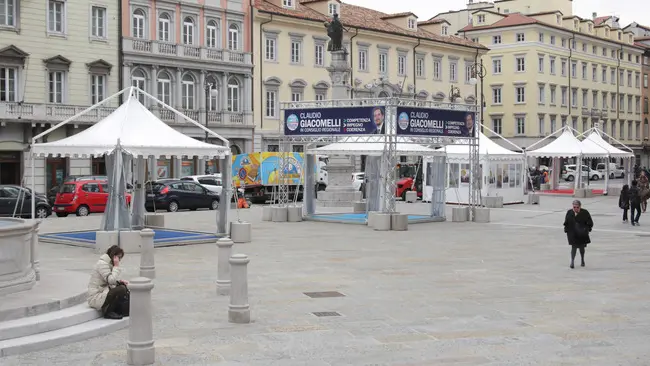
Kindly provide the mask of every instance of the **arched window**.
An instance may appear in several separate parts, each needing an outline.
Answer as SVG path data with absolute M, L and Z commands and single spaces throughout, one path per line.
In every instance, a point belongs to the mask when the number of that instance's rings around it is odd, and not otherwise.
M 195 109 L 195 81 L 192 75 L 188 73 L 183 78 L 181 82 L 182 92 L 182 109 Z
M 194 43 L 194 33 L 195 29 L 194 24 L 194 20 L 190 17 L 185 17 L 184 21 L 183 22 L 183 44 L 189 45 L 193 45 Z
M 643 106 L 643 112 L 644 114 L 648 114 L 649 112 L 649 100 L 646 96 L 644 99 Z
M 381 91 L 378 96 L 380 98 L 388 98 L 389 96 L 387 92 L 383 91 Z
M 216 21 L 215 20 L 211 20 L 207 23 L 206 36 L 206 46 L 210 48 L 217 48 L 218 42 L 218 25 Z
M 141 70 L 140 69 L 136 69 L 133 73 L 131 78 L 132 80 L 132 86 L 136 87 L 144 91 L 146 91 L 146 77 L 145 73 Z M 143 104 L 145 104 L 144 94 L 137 92 L 138 97 L 139 101 Z
M 239 48 L 239 29 L 237 25 L 232 23 L 229 27 L 228 32 L 228 49 L 233 50 L 238 50 Z
M 168 13 L 160 13 L 158 21 L 158 41 L 169 42 L 171 41 L 171 18 Z
M 240 90 L 239 83 L 236 78 L 231 78 L 228 82 L 227 89 L 227 93 L 228 111 L 233 112 L 240 112 Z
M 141 9 L 137 9 L 133 12 L 132 19 L 132 34 L 134 38 L 138 38 L 145 39 L 145 27 L 146 21 L 145 23 L 146 16 L 145 12 Z
M 236 144 L 232 144 L 230 148 L 231 148 L 231 153 L 234 155 L 238 155 L 242 153 L 242 152 L 241 148 L 237 145 Z
M 163 71 L 164 72 L 159 73 L 157 80 L 157 98 L 161 101 L 169 105 L 173 104 L 172 103 L 172 97 L 171 78 L 168 73 Z

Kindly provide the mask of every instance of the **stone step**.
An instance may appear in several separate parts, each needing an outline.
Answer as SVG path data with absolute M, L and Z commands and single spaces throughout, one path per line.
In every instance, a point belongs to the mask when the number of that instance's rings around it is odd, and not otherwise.
M 22 354 L 46 349 L 63 345 L 82 341 L 88 339 L 108 334 L 127 327 L 129 323 L 129 318 L 125 318 L 121 320 L 114 320 L 99 318 L 90 321 L 64 328 L 47 332 L 6 340 L 0 341 L 0 357 Z
M 32 289 L 3 296 L 0 302 L 0 322 L 43 314 L 48 312 L 57 311 L 86 302 L 87 296 L 87 287 L 90 273 L 72 271 L 48 270 L 46 275 L 42 276 L 41 278 Z
M 40 333 L 48 332 L 72 326 L 90 321 L 101 317 L 101 313 L 85 304 L 81 304 L 72 307 L 39 315 L 21 318 L 4 322 L 0 322 L 0 341 L 16 338 L 29 336 Z

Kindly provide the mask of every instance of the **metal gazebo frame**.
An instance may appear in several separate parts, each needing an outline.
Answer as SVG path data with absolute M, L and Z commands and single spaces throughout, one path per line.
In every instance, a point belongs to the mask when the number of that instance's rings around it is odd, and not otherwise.
M 289 203 L 289 187 L 284 176 L 285 154 L 290 153 L 289 148 L 292 143 L 307 144 L 306 151 L 310 149 L 315 143 L 384 143 L 381 168 L 384 173 L 382 199 L 383 213 L 396 213 L 394 193 L 396 189 L 396 180 L 394 167 L 399 163 L 399 153 L 397 149 L 397 144 L 406 144 L 421 145 L 435 148 L 456 144 L 469 146 L 470 174 L 469 196 L 470 220 L 474 220 L 474 209 L 481 206 L 479 147 L 479 139 L 477 135 L 478 122 L 474 124 L 474 133 L 472 137 L 423 136 L 397 135 L 397 117 L 396 112 L 398 107 L 409 107 L 470 112 L 476 113 L 478 119 L 479 107 L 473 104 L 451 103 L 390 97 L 385 98 L 350 99 L 290 102 L 281 102 L 280 110 L 283 118 L 280 124 L 279 159 L 279 169 L 278 206 L 287 207 Z M 386 133 L 379 135 L 312 135 L 290 136 L 284 134 L 284 111 L 288 109 L 365 107 L 380 106 L 385 107 L 385 117 Z M 314 174 L 304 174 L 304 200 L 307 212 L 313 212 L 313 208 L 308 207 L 312 204 L 314 180 Z M 315 165 L 315 155 L 305 152 L 305 172 L 313 172 Z M 368 155 L 377 153 L 369 150 Z

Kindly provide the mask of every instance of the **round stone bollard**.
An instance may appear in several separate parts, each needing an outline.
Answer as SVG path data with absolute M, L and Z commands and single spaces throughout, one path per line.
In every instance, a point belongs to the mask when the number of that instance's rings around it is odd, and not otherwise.
M 156 278 L 155 271 L 154 244 L 154 231 L 150 229 L 144 229 L 140 231 L 141 241 L 140 268 L 140 276 L 152 279 L 152 280 Z
M 252 239 L 252 227 L 250 223 L 246 222 L 231 222 L 230 227 L 230 236 L 231 240 L 235 243 L 250 243 Z
M 250 323 L 250 306 L 248 302 L 248 292 L 247 265 L 250 261 L 247 255 L 241 254 L 236 254 L 231 256 L 229 261 L 231 266 L 231 280 L 232 280 L 230 296 L 230 301 L 228 313 L 228 321 L 232 323 L 238 323 L 243 324 Z
M 228 238 L 222 238 L 217 240 L 218 254 L 218 262 L 216 287 L 217 291 L 217 295 L 226 296 L 230 294 L 231 284 L 231 279 L 230 274 L 231 266 L 229 261 L 232 253 L 233 241 Z
M 153 336 L 152 306 L 151 291 L 154 286 L 152 279 L 141 277 L 133 278 L 129 283 L 130 297 L 130 316 L 129 335 L 127 343 L 127 364 L 140 366 L 145 365 L 152 365 L 155 361 L 155 350 Z

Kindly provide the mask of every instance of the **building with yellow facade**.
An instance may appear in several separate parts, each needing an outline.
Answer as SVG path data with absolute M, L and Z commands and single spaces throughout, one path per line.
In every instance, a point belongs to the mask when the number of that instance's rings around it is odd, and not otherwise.
M 274 151 L 278 146 L 279 127 L 281 119 L 280 102 L 329 99 L 330 78 L 327 70 L 331 57 L 327 50 L 328 39 L 324 24 L 336 12 L 347 31 L 344 37 L 344 46 L 348 51 L 351 68 L 349 84 L 351 98 L 387 97 L 391 96 L 446 101 L 462 101 L 472 104 L 476 102 L 476 87 L 470 84 L 472 65 L 488 50 L 479 44 L 450 34 L 449 23 L 443 20 L 419 21 L 414 13 L 387 14 L 334 0 L 255 0 L 253 19 L 254 45 L 254 97 L 256 129 L 255 150 Z M 294 146 L 294 151 L 300 151 L 303 146 Z
M 641 81 L 643 48 L 635 44 L 634 33 L 621 28 L 616 17 L 609 16 L 584 19 L 571 14 L 570 0 L 545 1 L 549 6 L 564 9 L 524 13 L 526 1 L 512 0 L 507 2 L 510 8 L 508 13 L 503 12 L 504 1 L 494 2 L 501 6 L 500 12 L 483 8 L 473 12 L 470 24 L 458 30 L 460 35 L 487 46 L 490 50 L 483 60 L 488 72 L 485 79 L 486 125 L 521 146 L 526 147 L 564 126 L 568 125 L 581 132 L 599 123 L 606 132 L 635 150 L 638 160 L 642 154 L 642 96 Z

